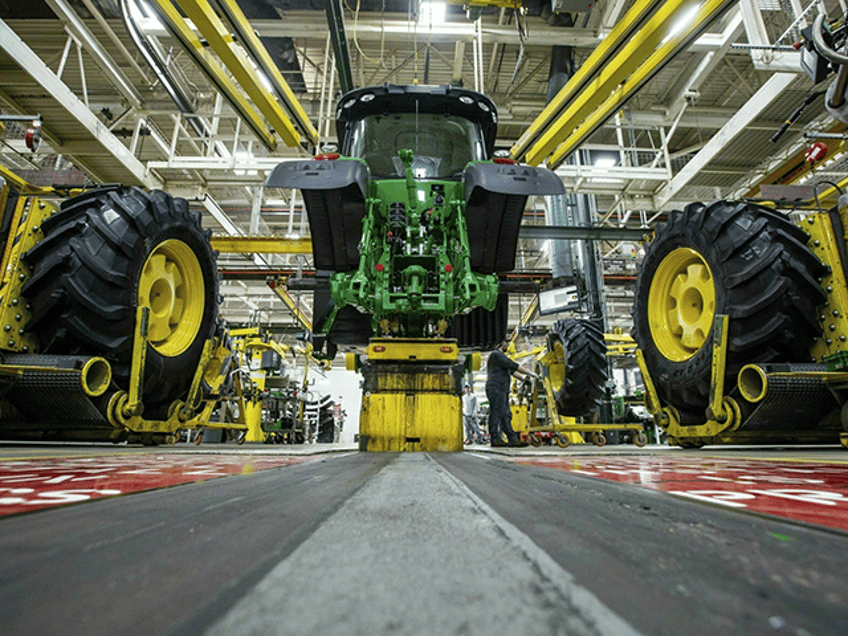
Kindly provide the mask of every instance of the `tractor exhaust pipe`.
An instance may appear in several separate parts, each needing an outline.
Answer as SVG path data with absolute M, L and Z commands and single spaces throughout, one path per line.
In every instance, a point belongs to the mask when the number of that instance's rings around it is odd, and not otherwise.
M 743 398 L 756 406 L 738 430 L 798 430 L 810 428 L 810 422 L 819 422 L 832 410 L 838 406 L 835 399 L 824 380 L 819 374 L 827 370 L 824 365 L 810 364 L 746 364 L 738 374 L 738 388 Z
M 47 355 L 21 355 L 6 355 L 0 368 L 6 372 L 13 371 L 19 374 L 14 386 L 50 389 L 79 389 L 90 398 L 100 396 L 108 389 L 112 377 L 111 366 L 105 358 L 99 357 Z
M 110 386 L 112 377 L 111 366 L 105 358 L 85 356 L 12 354 L 4 357 L 0 369 L 0 373 L 13 383 L 5 396 L 28 421 L 54 422 L 59 421 L 95 424 L 109 424 L 91 400 L 104 394 Z

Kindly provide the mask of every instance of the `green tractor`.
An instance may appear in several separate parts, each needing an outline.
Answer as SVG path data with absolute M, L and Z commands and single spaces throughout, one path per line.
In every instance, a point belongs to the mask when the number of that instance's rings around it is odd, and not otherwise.
M 305 161 L 291 161 L 280 164 L 267 179 L 266 187 L 301 189 L 309 219 L 316 273 L 314 313 L 315 348 L 332 356 L 339 345 L 365 345 L 372 336 L 414 338 L 453 337 L 461 347 L 489 347 L 501 339 L 507 330 L 507 303 L 496 274 L 514 269 L 519 228 L 528 196 L 562 194 L 562 182 L 549 170 L 520 165 L 510 159 L 493 157 L 497 120 L 495 104 L 482 94 L 453 86 L 382 86 L 357 89 L 342 96 L 337 107 L 337 131 L 342 153 L 326 153 Z

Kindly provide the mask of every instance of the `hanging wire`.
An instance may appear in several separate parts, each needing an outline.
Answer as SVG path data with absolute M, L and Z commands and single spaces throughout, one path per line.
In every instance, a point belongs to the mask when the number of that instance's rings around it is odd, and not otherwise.
M 522 10 L 520 6 L 514 7 L 515 21 L 518 33 L 519 41 L 519 52 L 515 67 L 509 84 L 506 93 L 509 93 L 517 78 L 524 61 L 526 49 L 526 41 L 529 34 L 529 28 L 522 16 Z
M 357 0 L 356 7 L 352 12 L 354 15 L 354 22 L 352 39 L 357 50 L 362 57 L 370 63 L 377 64 L 381 67 L 388 70 L 384 61 L 385 47 L 385 27 L 384 18 L 385 14 L 386 0 L 382 0 L 381 11 L 381 27 L 380 50 L 380 56 L 379 60 L 374 60 L 367 55 L 360 46 L 358 41 L 357 34 L 358 20 L 361 4 L 361 0 Z M 345 2 L 349 11 L 351 11 L 350 6 Z

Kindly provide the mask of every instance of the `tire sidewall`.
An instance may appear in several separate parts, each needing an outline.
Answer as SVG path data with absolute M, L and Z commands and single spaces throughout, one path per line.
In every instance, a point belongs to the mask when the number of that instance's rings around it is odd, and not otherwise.
M 672 385 L 683 390 L 698 390 L 704 376 L 708 378 L 712 362 L 712 346 L 714 338 L 714 330 L 711 326 L 703 344 L 691 357 L 682 361 L 671 360 L 656 346 L 650 324 L 649 303 L 650 291 L 656 283 L 656 274 L 664 259 L 677 248 L 688 248 L 698 253 L 710 269 L 715 295 L 714 315 L 724 313 L 727 301 L 727 287 L 723 276 L 725 271 L 717 251 L 714 232 L 705 232 L 700 228 L 693 228 L 686 214 L 675 211 L 671 214 L 680 214 L 679 219 L 672 220 L 663 228 L 658 229 L 655 238 L 648 246 L 637 279 L 633 314 L 634 330 L 649 369 L 662 368 L 659 379 L 661 387 Z M 640 339 L 637 334 L 645 334 Z
M 127 301 L 134 307 L 138 307 L 140 282 L 143 268 L 148 258 L 163 241 L 174 239 L 181 241 L 190 247 L 197 260 L 201 270 L 204 284 L 204 309 L 198 331 L 190 345 L 182 352 L 174 356 L 166 356 L 155 349 L 151 343 L 147 345 L 145 372 L 145 390 L 146 400 L 152 403 L 167 402 L 182 396 L 193 376 L 205 342 L 215 334 L 217 313 L 217 274 L 214 256 L 208 241 L 200 229 L 185 220 L 168 219 L 166 223 L 157 226 L 151 234 L 140 238 L 136 246 L 132 276 L 134 283 Z

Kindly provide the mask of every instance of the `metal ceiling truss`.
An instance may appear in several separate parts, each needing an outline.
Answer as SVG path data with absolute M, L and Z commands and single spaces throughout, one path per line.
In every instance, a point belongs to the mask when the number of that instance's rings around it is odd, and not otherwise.
M 115 159 L 126 172 L 127 182 L 141 184 L 151 188 L 160 187 L 162 183 L 147 171 L 145 167 L 118 138 L 114 136 L 92 112 L 83 100 L 78 97 L 68 87 L 23 41 L 4 21 L 0 20 L 0 46 L 19 67 L 24 70 L 80 125 L 84 128 L 99 145 Z M 50 127 L 51 121 L 45 116 L 45 124 Z

